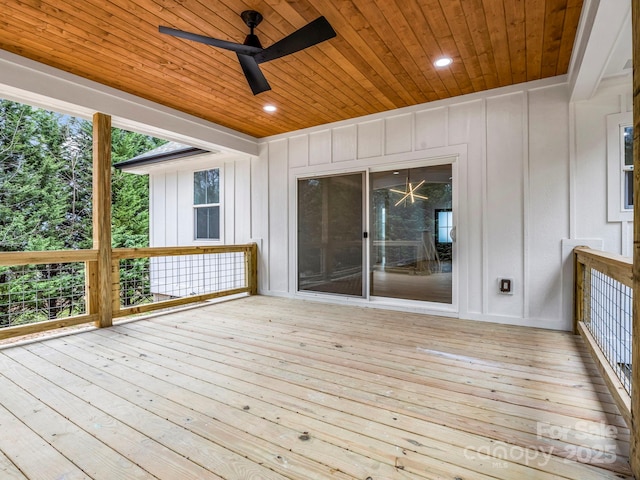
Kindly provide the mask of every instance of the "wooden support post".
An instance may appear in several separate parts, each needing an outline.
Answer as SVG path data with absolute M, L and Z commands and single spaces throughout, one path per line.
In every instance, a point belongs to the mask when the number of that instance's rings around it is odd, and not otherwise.
M 85 261 L 85 273 L 86 299 L 86 313 L 91 315 L 95 314 L 99 314 L 99 304 L 100 306 L 98 287 L 98 261 Z
M 93 117 L 93 248 L 98 250 L 97 283 L 98 300 L 99 301 L 97 327 L 107 327 L 112 325 L 112 293 L 111 270 L 112 264 L 111 251 L 111 117 L 97 112 Z
M 112 316 L 117 317 L 121 307 L 120 306 L 120 260 L 116 258 L 112 259 L 111 274 L 111 281 L 112 303 Z
M 258 259 L 258 253 L 257 244 L 253 243 L 250 248 L 248 255 L 250 259 L 249 266 L 249 271 L 250 273 L 248 277 L 249 281 L 250 295 L 257 295 L 258 291 L 258 273 L 257 269 Z
M 631 432 L 631 448 L 630 457 L 631 469 L 636 479 L 640 479 L 640 1 L 634 0 L 632 4 L 633 66 L 633 107 L 634 129 L 633 149 L 634 163 L 634 237 L 633 260 L 633 313 L 632 336 L 632 396 L 631 412 L 632 419 Z
M 574 298 L 575 302 L 574 307 L 574 334 L 578 335 L 579 333 L 578 323 L 584 319 L 584 276 L 585 268 L 584 264 L 580 262 L 578 254 L 574 250 Z

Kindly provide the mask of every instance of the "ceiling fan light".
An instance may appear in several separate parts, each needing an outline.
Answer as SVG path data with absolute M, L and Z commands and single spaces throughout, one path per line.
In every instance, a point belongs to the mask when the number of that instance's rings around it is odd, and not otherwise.
M 435 66 L 440 68 L 445 67 L 450 65 L 453 61 L 450 57 L 442 57 L 437 59 L 434 63 Z
M 268 113 L 272 113 L 277 111 L 277 107 L 273 105 L 269 104 L 268 104 L 263 107 L 263 110 Z

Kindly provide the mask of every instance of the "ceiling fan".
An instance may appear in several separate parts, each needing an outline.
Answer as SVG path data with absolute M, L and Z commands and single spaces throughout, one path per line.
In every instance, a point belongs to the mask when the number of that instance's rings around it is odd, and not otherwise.
M 258 38 L 254 33 L 254 30 L 264 18 L 259 12 L 252 10 L 242 11 L 240 16 L 250 30 L 243 44 L 231 42 L 171 28 L 159 25 L 159 32 L 221 48 L 235 52 L 248 83 L 254 95 L 272 89 L 259 67 L 259 63 L 264 63 L 302 50 L 337 36 L 327 19 L 322 16 L 295 31 L 267 48 L 263 48 Z

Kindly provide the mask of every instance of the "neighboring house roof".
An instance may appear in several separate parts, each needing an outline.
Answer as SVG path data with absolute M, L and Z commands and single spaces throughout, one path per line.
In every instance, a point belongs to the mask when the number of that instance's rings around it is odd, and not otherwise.
M 206 153 L 210 151 L 170 141 L 169 142 L 149 151 L 127 160 L 114 164 L 115 168 L 121 169 L 129 167 L 134 167 L 158 163 L 162 162 L 186 157 Z

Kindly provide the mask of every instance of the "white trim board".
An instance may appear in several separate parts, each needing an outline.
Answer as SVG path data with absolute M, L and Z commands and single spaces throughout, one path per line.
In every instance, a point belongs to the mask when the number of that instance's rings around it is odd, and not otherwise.
M 117 127 L 150 135 L 209 150 L 222 150 L 254 155 L 258 155 L 258 143 L 256 138 L 244 134 L 101 84 L 5 51 L 0 50 L 0 96 L 5 98 L 88 119 L 97 111 L 112 116 L 112 124 Z

